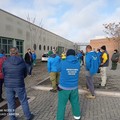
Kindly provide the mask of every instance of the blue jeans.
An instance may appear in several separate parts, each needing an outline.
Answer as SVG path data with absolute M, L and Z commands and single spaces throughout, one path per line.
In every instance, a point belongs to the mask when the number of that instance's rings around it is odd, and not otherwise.
M 32 70 L 33 66 L 32 64 L 28 64 L 26 63 L 28 75 L 31 75 L 32 74 Z
M 16 107 L 15 102 L 15 94 L 17 94 L 19 100 L 22 106 L 23 111 L 26 118 L 26 119 L 30 119 L 31 115 L 31 113 L 29 109 L 29 105 L 28 104 L 26 91 L 24 87 L 22 88 L 5 88 L 6 92 L 6 96 L 8 104 L 8 111 L 10 118 L 10 120 L 17 120 L 17 118 L 15 116 L 15 111 Z

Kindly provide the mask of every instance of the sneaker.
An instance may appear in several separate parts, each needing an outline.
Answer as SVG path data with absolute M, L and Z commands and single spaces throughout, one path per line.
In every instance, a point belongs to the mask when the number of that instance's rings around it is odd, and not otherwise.
M 29 120 L 33 120 L 35 116 L 36 115 L 32 114 L 31 115 L 30 119 L 26 119 Z
M 78 117 L 74 116 L 74 119 L 77 120 L 81 120 L 81 117 Z
M 106 83 L 105 86 L 101 86 L 101 84 L 100 84 L 96 87 L 98 88 L 105 89 L 106 87 Z
M 51 89 L 50 92 L 56 93 L 57 91 L 58 90 Z
M 95 99 L 96 98 L 95 95 L 88 94 L 87 96 L 86 94 L 86 98 L 91 99 Z
M 2 98 L 0 98 L 0 103 L 4 101 L 4 99 Z

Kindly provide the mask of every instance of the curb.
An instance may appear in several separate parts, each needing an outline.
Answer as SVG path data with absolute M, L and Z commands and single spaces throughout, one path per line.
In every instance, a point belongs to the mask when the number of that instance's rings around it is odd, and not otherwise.
M 120 97 L 120 92 L 110 91 L 111 92 L 107 91 L 103 91 L 97 90 L 95 92 L 96 96 L 101 96 L 114 97 Z M 32 88 L 36 90 L 49 91 L 51 88 L 52 90 L 52 87 L 48 87 L 42 86 L 38 85 L 40 86 L 33 86 Z M 84 94 L 89 93 L 85 90 L 81 89 L 77 90 L 79 91 L 79 94 Z

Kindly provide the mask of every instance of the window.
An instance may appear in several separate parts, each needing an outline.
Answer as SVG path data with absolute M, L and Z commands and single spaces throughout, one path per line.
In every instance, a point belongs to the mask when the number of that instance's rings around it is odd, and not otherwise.
M 0 49 L 3 49 L 5 52 L 6 56 L 9 56 L 10 55 L 9 51 L 12 46 L 13 48 L 13 39 L 8 38 L 0 37 Z
M 46 46 L 44 45 L 43 49 L 46 50 Z
M 23 56 L 23 41 L 21 40 L 16 40 L 16 47 L 18 48 L 20 56 L 24 57 Z
M 39 50 L 41 50 L 41 45 L 39 45 Z
M 49 50 L 49 45 L 47 48 L 48 52 Z
M 35 50 L 36 50 L 37 47 L 35 43 L 33 46 L 34 51 Z

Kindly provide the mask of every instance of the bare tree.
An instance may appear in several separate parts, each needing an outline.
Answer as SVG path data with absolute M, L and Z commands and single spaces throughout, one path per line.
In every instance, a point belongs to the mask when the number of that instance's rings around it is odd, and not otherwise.
M 39 24 L 39 27 L 34 26 L 34 25 L 36 21 L 36 17 L 32 18 L 34 19 L 32 21 L 30 17 L 28 13 L 27 20 L 29 24 L 29 27 L 31 35 L 31 49 L 33 46 L 34 50 L 36 50 L 39 44 L 39 42 L 42 38 L 42 26 L 43 28 L 42 21 L 43 21 L 42 18 Z M 40 26 L 41 29 L 39 29 Z
M 104 32 L 107 34 L 107 38 L 110 39 L 115 40 L 117 42 L 118 48 L 117 48 L 120 52 L 120 22 L 116 23 L 115 22 L 113 23 L 103 24 L 104 28 L 105 28 Z

